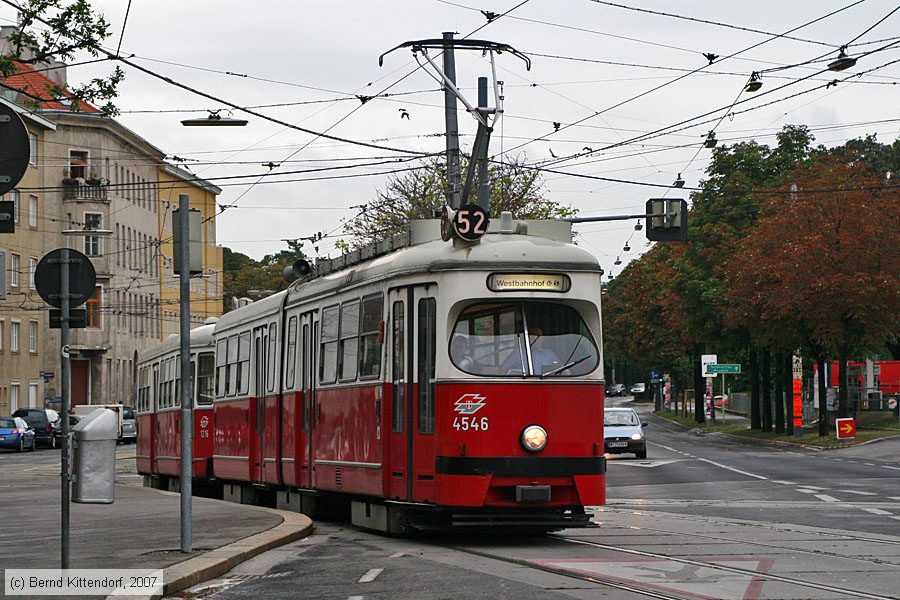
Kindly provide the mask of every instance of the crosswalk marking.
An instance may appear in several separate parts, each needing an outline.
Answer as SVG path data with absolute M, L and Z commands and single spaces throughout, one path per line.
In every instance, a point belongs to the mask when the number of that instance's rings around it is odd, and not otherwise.
M 888 511 L 882 510 L 883 509 L 873 508 L 862 508 L 862 510 L 868 512 L 872 514 L 881 515 L 887 515 L 892 514 Z
M 832 496 L 831 496 L 824 494 L 817 494 L 814 496 L 825 502 L 840 502 L 840 500 Z

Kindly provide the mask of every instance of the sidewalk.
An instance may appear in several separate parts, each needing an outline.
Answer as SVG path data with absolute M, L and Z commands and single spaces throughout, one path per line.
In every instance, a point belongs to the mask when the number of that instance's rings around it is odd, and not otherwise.
M 71 504 L 70 517 L 70 568 L 120 568 L 165 569 L 165 593 L 170 594 L 228 571 L 237 564 L 271 548 L 303 537 L 312 531 L 313 522 L 302 514 L 197 497 L 193 499 L 192 537 L 194 552 L 189 555 L 180 553 L 180 495 L 131 485 L 117 485 L 115 502 L 110 505 Z M 8 481 L 3 490 L 4 522 L 21 530 L 21 538 L 0 546 L 0 565 L 4 568 L 60 568 L 60 483 L 58 478 L 42 474 L 37 476 L 23 476 L 10 486 Z

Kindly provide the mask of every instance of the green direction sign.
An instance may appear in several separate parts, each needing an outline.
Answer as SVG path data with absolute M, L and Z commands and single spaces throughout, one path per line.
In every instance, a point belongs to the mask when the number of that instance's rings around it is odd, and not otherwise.
M 706 367 L 707 372 L 713 374 L 741 374 L 741 364 L 708 364 Z

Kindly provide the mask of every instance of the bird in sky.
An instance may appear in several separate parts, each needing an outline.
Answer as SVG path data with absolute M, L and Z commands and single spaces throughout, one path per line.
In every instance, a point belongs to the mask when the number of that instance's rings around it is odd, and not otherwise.
M 593 151 L 593 149 L 589 147 L 585 146 L 583 149 L 583 151 L 590 153 L 594 152 Z
M 549 154 L 550 152 L 551 157 L 556 158 L 558 158 L 550 148 L 549 150 Z
M 490 11 L 481 10 L 480 12 L 485 16 L 488 22 L 490 22 L 498 18 L 500 15 L 497 13 Z
M 703 53 L 703 56 L 707 59 L 708 59 L 710 66 L 718 57 L 719 59 L 719 55 L 711 53 Z
M 553 126 L 555 131 L 559 131 L 561 124 L 560 122 L 553 122 Z
M 404 108 L 399 108 L 401 109 L 398 109 L 400 113 L 400 119 L 405 118 L 410 121 L 410 116 L 408 111 Z

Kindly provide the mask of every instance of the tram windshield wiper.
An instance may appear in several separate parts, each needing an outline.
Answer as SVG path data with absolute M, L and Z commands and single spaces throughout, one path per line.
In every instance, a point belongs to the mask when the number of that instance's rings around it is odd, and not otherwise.
M 558 373 L 574 366 L 588 359 L 592 355 L 586 355 L 580 359 L 570 362 L 557 368 L 540 375 L 540 379 L 557 374 Z

